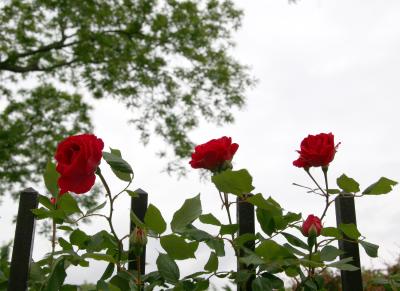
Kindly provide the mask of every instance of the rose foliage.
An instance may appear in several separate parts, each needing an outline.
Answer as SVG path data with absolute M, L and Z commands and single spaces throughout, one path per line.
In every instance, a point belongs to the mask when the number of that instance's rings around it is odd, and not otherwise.
M 294 281 L 296 290 L 324 290 L 323 270 L 335 269 L 351 271 L 358 269 L 352 264 L 352 259 L 337 248 L 338 241 L 345 240 L 359 244 L 370 257 L 377 257 L 378 246 L 366 240 L 354 224 L 328 225 L 325 219 L 328 208 L 339 194 L 355 197 L 388 194 L 397 182 L 384 177 L 362 190 L 358 182 L 344 174 L 336 179 L 336 186 L 328 188 L 328 170 L 331 166 L 337 150 L 332 134 L 320 134 L 315 136 L 310 135 L 301 143 L 300 156 L 294 165 L 305 169 L 305 174 L 310 175 L 312 186 L 300 185 L 311 193 L 322 196 L 321 209 L 304 216 L 300 213 L 287 211 L 273 197 L 254 192 L 251 174 L 245 169 L 233 169 L 232 160 L 239 146 L 228 136 L 212 140 L 195 148 L 190 165 L 194 168 L 204 168 L 211 172 L 211 181 L 216 187 L 215 201 L 220 201 L 226 213 L 225 219 L 207 212 L 199 195 L 187 199 L 174 214 L 167 231 L 168 224 L 159 208 L 151 202 L 142 221 L 132 212 L 131 219 L 135 226 L 133 233 L 117 233 L 114 228 L 115 202 L 122 194 L 135 197 L 139 194 L 131 189 L 133 178 L 132 168 L 117 148 L 102 152 L 103 142 L 94 135 L 81 135 L 68 137 L 59 144 L 55 157 L 58 165 L 51 163 L 45 168 L 44 181 L 50 195 L 40 195 L 40 208 L 32 210 L 38 219 L 49 219 L 53 224 L 52 251 L 40 260 L 31 263 L 30 290 L 78 290 L 78 286 L 65 284 L 66 270 L 70 265 L 87 268 L 92 260 L 106 261 L 104 272 L 98 275 L 95 290 L 206 290 L 211 287 L 210 278 L 224 278 L 246 290 L 284 290 L 284 279 L 289 278 Z M 238 235 L 238 224 L 233 219 L 231 205 L 236 202 L 254 204 L 257 221 L 256 233 Z M 140 255 L 149 240 L 158 240 L 162 249 L 156 261 L 156 271 L 145 274 L 127 267 L 130 262 L 140 267 Z M 86 212 L 82 211 L 73 195 L 88 192 L 97 177 L 104 186 L 104 200 Z M 199 257 L 199 245 L 209 249 L 209 256 L 205 265 L 196 263 L 194 273 L 183 276 L 176 262 Z M 112 192 L 99 168 L 110 167 L 114 175 L 126 184 L 117 192 Z M 105 220 L 109 230 L 99 229 L 86 232 L 79 228 L 80 222 L 89 217 Z M 239 270 L 226 269 L 219 264 L 229 248 L 235 254 L 240 266 Z

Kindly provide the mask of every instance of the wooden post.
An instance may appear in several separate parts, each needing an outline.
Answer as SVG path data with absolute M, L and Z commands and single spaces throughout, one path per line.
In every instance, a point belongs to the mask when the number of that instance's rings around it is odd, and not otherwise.
M 353 258 L 352 264 L 360 269 L 356 271 L 341 271 L 342 291 L 362 291 L 363 289 L 361 268 L 360 265 L 360 259 L 358 243 L 355 243 L 347 241 L 343 241 L 339 240 L 339 249 L 345 253 L 340 257 L 343 259 L 349 257 Z M 336 215 L 337 226 L 343 223 L 345 224 L 354 223 L 356 226 L 356 217 L 354 197 L 352 195 L 344 193 L 337 196 L 335 201 Z M 348 237 L 344 236 L 344 238 L 349 239 Z
M 31 210 L 37 208 L 38 204 L 38 194 L 33 188 L 27 188 L 20 193 L 20 196 L 18 212 L 16 223 L 16 227 L 14 239 L 8 286 L 8 291 L 23 291 L 27 290 L 27 285 L 34 239 L 35 229 L 35 218 Z
M 147 193 L 141 189 L 134 190 L 138 195 L 138 197 L 131 197 L 131 211 L 142 221 L 144 220 L 145 214 L 147 210 L 148 202 L 148 193 Z M 136 258 L 134 254 L 130 250 L 129 255 L 129 260 L 128 269 L 137 271 Z M 140 257 L 140 270 L 142 275 L 146 274 L 145 273 L 146 253 L 146 246 L 145 246 L 142 253 Z M 131 221 L 130 228 L 131 233 L 132 233 L 136 225 Z
M 239 236 L 245 234 L 255 234 L 255 224 L 254 205 L 245 201 L 244 199 L 237 197 L 237 222 L 239 227 L 238 234 Z M 245 288 L 238 285 L 237 290 L 240 291 L 251 291 L 252 289 L 251 285 L 255 277 L 255 272 L 249 279 L 246 283 Z M 253 266 L 247 266 L 239 262 L 239 259 L 237 262 L 237 267 L 238 271 L 243 270 L 251 270 Z M 250 241 L 246 242 L 244 246 L 250 250 L 255 251 L 255 240 Z M 240 257 L 244 256 L 244 251 L 240 249 L 239 256 Z M 253 196 L 252 194 L 248 194 L 247 197 Z

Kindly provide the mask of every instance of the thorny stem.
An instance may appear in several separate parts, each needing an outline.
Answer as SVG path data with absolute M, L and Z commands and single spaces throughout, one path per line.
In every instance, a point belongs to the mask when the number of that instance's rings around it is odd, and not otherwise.
M 107 194 L 106 194 L 110 202 L 110 210 L 108 218 L 107 216 L 106 218 L 108 222 L 111 231 L 118 244 L 117 266 L 117 271 L 121 271 L 121 264 L 120 262 L 123 248 L 122 243 L 115 231 L 112 221 L 113 211 L 113 204 L 114 200 L 112 197 L 112 195 L 109 187 L 101 172 L 100 168 L 98 166 L 96 173 L 99 176 L 102 183 L 105 189 Z

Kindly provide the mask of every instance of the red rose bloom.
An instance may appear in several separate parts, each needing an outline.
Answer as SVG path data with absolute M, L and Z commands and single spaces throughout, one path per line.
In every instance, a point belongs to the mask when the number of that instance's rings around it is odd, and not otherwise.
M 320 166 L 327 167 L 334 158 L 335 154 L 340 143 L 335 146 L 334 141 L 334 135 L 331 133 L 327 134 L 325 133 L 321 133 L 317 135 L 308 135 L 301 143 L 300 150 L 296 151 L 301 155 L 298 159 L 293 162 L 293 165 L 297 167 L 307 168 L 312 167 L 318 167 Z
M 91 134 L 83 134 L 69 137 L 59 143 L 56 151 L 55 158 L 57 162 L 56 170 L 61 174 L 58 180 L 58 185 L 60 189 L 60 195 L 61 195 L 69 191 L 79 194 L 87 192 L 91 189 L 95 181 L 95 172 L 102 158 L 102 151 L 104 144 L 102 140 Z
M 218 139 L 213 139 L 208 142 L 204 144 L 199 145 L 195 147 L 195 152 L 191 154 L 192 160 L 189 162 L 192 168 L 202 168 L 210 170 L 214 172 L 222 170 L 231 167 L 230 163 L 239 146 L 238 144 L 232 142 L 232 138 L 224 136 Z
M 302 231 L 303 235 L 307 237 L 311 235 L 312 234 L 319 236 L 323 227 L 322 226 L 321 221 L 318 217 L 313 215 L 309 215 L 305 221 L 303 223 L 301 231 Z

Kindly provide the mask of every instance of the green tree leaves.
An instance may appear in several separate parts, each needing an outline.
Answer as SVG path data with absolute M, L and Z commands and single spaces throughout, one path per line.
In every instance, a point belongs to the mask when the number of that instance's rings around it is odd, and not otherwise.
M 65 84 L 69 87 L 82 88 L 95 98 L 110 96 L 121 102 L 134 112 L 130 119 L 140 133 L 145 144 L 152 133 L 157 134 L 173 147 L 174 156 L 184 159 L 190 152 L 193 145 L 188 136 L 188 132 L 197 126 L 201 117 L 216 123 L 228 123 L 233 121 L 232 107 L 242 108 L 245 100 L 244 91 L 255 82 L 248 74 L 248 69 L 232 57 L 229 48 L 233 46 L 232 33 L 240 27 L 242 13 L 232 1 L 161 1 L 157 4 L 152 1 L 111 2 L 103 5 L 96 3 L 80 1 L 45 3 L 36 0 L 15 5 L 10 3 L 2 4 L 0 22 L 3 34 L 0 43 L 0 75 L 7 74 L 9 82 L 1 84 L 0 88 L 12 95 L 13 89 L 23 86 L 20 75 L 42 83 L 50 80 L 55 84 Z M 168 171 L 183 169 L 175 160 L 168 165 Z M 74 113 L 62 112 L 61 118 L 73 120 Z M 47 122 L 43 117 L 37 125 L 41 128 Z M 86 117 L 78 120 L 83 125 L 90 120 Z M 180 59 L 184 62 L 171 62 L 170 59 Z M 57 97 L 48 101 L 56 105 Z M 29 124 L 20 128 L 29 129 Z M 20 130 L 19 125 L 13 129 Z M 13 147 L 19 144 L 12 142 Z M 51 138 L 52 134 L 45 133 Z

